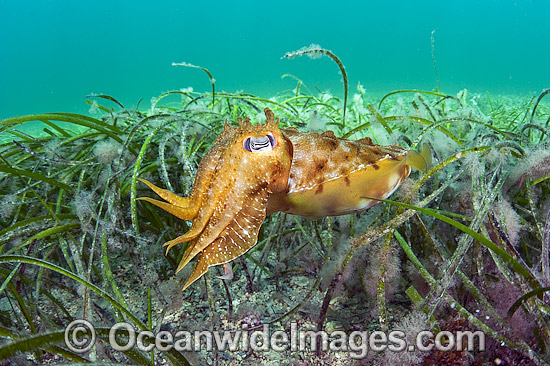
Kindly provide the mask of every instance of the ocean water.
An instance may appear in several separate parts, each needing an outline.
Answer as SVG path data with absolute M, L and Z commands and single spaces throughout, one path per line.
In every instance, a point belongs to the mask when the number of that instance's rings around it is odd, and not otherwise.
M 515 1 L 493 0 L 452 2 L 448 1 L 327 1 L 305 2 L 281 0 L 276 2 L 227 1 L 136 1 L 0 0 L 0 118 L 32 113 L 59 112 L 87 113 L 86 96 L 96 92 L 112 95 L 128 107 L 147 106 L 151 98 L 165 91 L 190 87 L 197 91 L 209 91 L 209 79 L 200 70 L 171 66 L 172 62 L 187 62 L 208 68 L 215 77 L 217 90 L 232 92 L 240 90 L 268 98 L 281 91 L 294 88 L 295 80 L 280 77 L 288 72 L 303 80 L 310 89 L 342 94 L 341 76 L 336 65 L 329 60 L 280 59 L 285 53 L 314 43 L 331 50 L 340 57 L 348 73 L 352 91 L 359 81 L 369 93 L 378 94 L 405 88 L 431 90 L 438 87 L 432 56 L 432 31 L 440 91 L 453 94 L 464 88 L 474 92 L 500 94 L 536 94 L 550 86 L 550 29 L 547 24 L 550 14 L 550 0 Z

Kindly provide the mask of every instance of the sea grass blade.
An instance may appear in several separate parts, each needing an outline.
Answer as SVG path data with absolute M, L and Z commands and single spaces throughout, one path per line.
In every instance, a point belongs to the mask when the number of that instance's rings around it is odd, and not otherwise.
M 318 55 L 323 54 L 328 56 L 336 63 L 339 68 L 343 78 L 344 88 L 344 101 L 342 111 L 342 126 L 345 127 L 346 114 L 348 94 L 348 80 L 346 71 L 344 66 L 340 59 L 331 51 L 323 48 L 320 46 L 312 43 L 309 47 L 305 47 L 299 50 L 291 52 L 287 52 L 282 58 L 291 58 L 304 55 L 310 55 L 313 59 Z
M 382 97 L 380 101 L 379 102 L 378 109 L 380 109 L 382 104 L 384 100 L 393 95 L 401 93 L 415 93 L 424 94 L 442 97 L 450 97 L 456 99 L 456 97 L 448 96 L 448 95 L 437 92 L 419 90 L 411 89 L 405 89 L 403 90 L 398 90 L 388 93 Z
M 439 210 L 423 207 L 419 207 L 401 202 L 367 197 L 366 198 L 414 210 L 428 215 L 445 222 L 451 225 L 465 233 L 489 249 L 496 253 L 510 266 L 518 273 L 524 277 L 534 288 L 540 287 L 539 283 L 533 276 L 531 272 L 520 264 L 516 259 L 505 250 L 495 244 L 490 240 L 484 236 L 474 231 L 467 226 L 455 220 L 441 214 Z
M 124 105 L 115 98 L 111 96 L 103 94 L 98 94 L 100 95 L 89 95 L 85 97 L 88 98 L 100 98 L 111 101 L 119 106 L 123 109 L 125 109 Z
M 192 64 L 184 62 L 178 63 L 174 62 L 173 61 L 172 66 L 181 66 L 200 69 L 201 70 L 206 73 L 209 78 L 211 84 L 212 90 L 212 106 L 214 105 L 215 101 L 215 80 L 212 75 L 210 71 L 206 68 Z
M 519 307 L 527 300 L 532 297 L 537 296 L 539 296 L 545 293 L 550 291 L 550 287 L 540 287 L 529 292 L 517 299 L 514 303 L 509 309 L 507 313 L 508 317 L 511 318 Z
M 64 189 L 68 191 L 73 191 L 72 187 L 55 179 L 44 176 L 44 175 L 27 170 L 14 168 L 3 165 L 0 165 L 0 171 L 18 176 L 24 176 L 38 180 L 58 187 L 59 188 Z
M 8 118 L 9 119 L 0 120 L 0 133 L 8 129 L 26 122 L 47 120 L 52 121 L 52 120 L 57 121 L 67 122 L 97 130 L 112 138 L 116 141 L 123 143 L 120 137 L 121 131 L 118 129 L 102 121 L 84 115 L 67 113 L 46 113 L 44 114 L 39 114 Z

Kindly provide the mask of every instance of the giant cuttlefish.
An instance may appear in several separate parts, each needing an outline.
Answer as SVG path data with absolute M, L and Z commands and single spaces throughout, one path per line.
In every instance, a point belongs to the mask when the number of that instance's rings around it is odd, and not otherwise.
M 238 119 L 239 125 L 233 128 L 226 122 L 223 130 L 199 165 L 191 195 L 185 198 L 140 179 L 166 202 L 144 197 L 139 199 L 147 201 L 184 220 L 193 220 L 188 232 L 164 244 L 168 250 L 177 244 L 190 242 L 176 271 L 180 270 L 198 255 L 197 263 L 183 290 L 207 272 L 208 267 L 220 264 L 224 265 L 225 275 L 219 278 L 231 278 L 232 272 L 229 262 L 242 255 L 256 244 L 260 227 L 267 215 L 280 211 L 297 215 L 315 217 L 342 215 L 366 209 L 379 202 L 366 197 L 384 199 L 392 194 L 409 174 L 412 166 L 425 172 L 431 164 L 431 153 L 425 144 L 422 153 L 393 145 L 385 146 L 373 144 L 369 137 L 354 141 L 336 137 L 331 130 L 322 133 L 302 132 L 294 128 L 280 129 L 272 111 L 265 108 L 266 123 L 251 124 L 249 118 Z

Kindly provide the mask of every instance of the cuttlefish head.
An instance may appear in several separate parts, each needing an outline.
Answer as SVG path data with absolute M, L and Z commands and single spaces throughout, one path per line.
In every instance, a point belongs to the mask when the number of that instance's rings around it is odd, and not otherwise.
M 180 270 L 193 258 L 198 255 L 197 263 L 184 289 L 204 274 L 210 266 L 227 263 L 240 256 L 256 244 L 260 227 L 266 216 L 266 207 L 269 196 L 276 192 L 282 192 L 287 189 L 293 150 L 290 142 L 282 133 L 272 111 L 265 108 L 266 123 L 251 124 L 249 118 L 238 119 L 239 126 L 233 127 L 226 123 L 222 133 L 218 136 L 209 152 L 204 156 L 199 166 L 191 196 L 187 198 L 159 188 L 144 180 L 143 181 L 168 203 L 146 198 L 141 198 L 185 220 L 193 220 L 190 230 L 183 235 L 166 243 L 167 250 L 180 243 L 190 242 L 176 271 Z

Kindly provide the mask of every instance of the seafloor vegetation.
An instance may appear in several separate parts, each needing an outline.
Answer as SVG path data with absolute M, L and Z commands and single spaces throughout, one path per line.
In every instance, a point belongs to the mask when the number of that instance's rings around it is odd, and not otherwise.
M 477 365 L 532 365 L 550 363 L 550 213 L 550 145 L 548 90 L 538 96 L 516 97 L 471 94 L 464 90 L 454 96 L 432 91 L 403 90 L 392 92 L 377 101 L 370 100 L 361 84 L 348 98 L 347 79 L 343 66 L 331 52 L 313 48 L 296 53 L 326 54 L 339 64 L 345 83 L 344 99 L 325 92 L 313 92 L 296 77 L 296 88 L 267 99 L 244 93 L 215 93 L 212 75 L 212 93 L 199 93 L 188 90 L 168 92 L 153 100 L 150 110 L 129 110 L 111 96 L 98 95 L 89 99 L 94 117 L 63 113 L 48 113 L 0 120 L 0 310 L 0 365 L 75 363 L 144 364 L 240 364 Z M 259 234 L 258 245 L 233 263 L 235 278 L 231 281 L 218 280 L 217 267 L 183 293 L 181 289 L 190 269 L 174 274 L 186 245 L 178 245 L 166 256 L 161 244 L 187 231 L 189 224 L 135 198 L 152 194 L 138 176 L 182 195 L 189 194 L 199 162 L 227 120 L 233 123 L 243 115 L 262 122 L 264 107 L 270 107 L 283 125 L 314 131 L 333 130 L 337 136 L 354 139 L 370 136 L 376 144 L 397 144 L 414 150 L 424 141 L 433 149 L 434 167 L 426 174 L 415 171 L 390 200 L 358 214 L 313 220 L 280 213 L 268 217 Z M 135 349 L 118 352 L 108 345 L 109 327 L 123 320 L 142 330 L 234 330 L 269 324 L 271 331 L 288 328 L 292 320 L 302 329 L 351 332 L 402 329 L 410 342 L 418 330 L 482 330 L 486 335 L 486 351 L 370 352 L 362 359 L 352 359 L 350 351 L 234 350 L 145 352 Z M 96 328 L 97 344 L 83 355 L 70 350 L 64 343 L 65 327 L 74 319 L 87 318 Z M 23 123 L 43 123 L 40 133 L 25 131 Z M 124 333 L 117 334 L 123 344 Z

